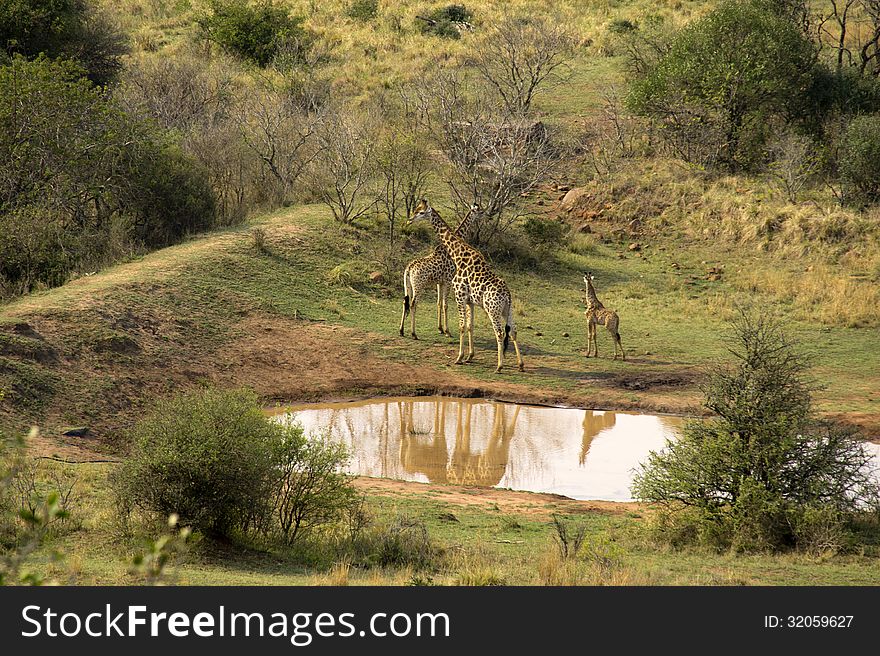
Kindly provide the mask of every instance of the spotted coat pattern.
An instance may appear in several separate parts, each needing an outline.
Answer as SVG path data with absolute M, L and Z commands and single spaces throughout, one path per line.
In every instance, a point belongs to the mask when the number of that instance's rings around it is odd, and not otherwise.
M 588 343 L 587 358 L 594 351 L 594 357 L 598 357 L 597 334 L 597 325 L 604 325 L 614 340 L 614 354 L 613 359 L 617 359 L 618 346 L 625 361 L 625 353 L 623 349 L 619 332 L 619 316 L 615 311 L 605 308 L 597 296 L 593 284 L 594 276 L 588 272 L 583 276 L 586 288 L 585 299 L 587 308 L 585 312 L 588 326 Z
M 517 334 L 513 318 L 511 293 L 505 282 L 492 271 L 482 254 L 454 233 L 427 201 L 423 198 L 417 206 L 409 222 L 421 220 L 430 220 L 431 224 L 455 265 L 456 269 L 452 282 L 452 288 L 459 314 L 459 352 L 455 363 L 460 364 L 471 361 L 474 355 L 473 342 L 474 306 L 482 307 L 488 316 L 493 328 L 497 344 L 497 362 L 496 373 L 501 371 L 508 339 L 514 343 L 519 369 L 523 370 L 524 364 L 516 338 Z M 466 327 L 468 339 L 468 355 L 464 356 L 464 338 Z
M 448 327 L 448 294 L 455 271 L 455 265 L 442 243 L 436 246 L 430 254 L 412 260 L 406 267 L 403 274 L 404 290 L 403 308 L 399 330 L 399 335 L 404 336 L 404 327 L 407 315 L 411 316 L 411 336 L 417 340 L 415 319 L 417 300 L 434 287 L 437 291 L 437 326 L 440 333 L 450 335 Z M 478 214 L 476 207 L 472 207 L 453 232 L 464 239 Z

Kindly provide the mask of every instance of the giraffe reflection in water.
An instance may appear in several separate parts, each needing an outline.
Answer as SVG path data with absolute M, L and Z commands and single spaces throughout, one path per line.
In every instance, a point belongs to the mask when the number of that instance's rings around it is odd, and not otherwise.
M 410 397 L 340 403 L 315 404 L 287 410 L 281 420 L 301 422 L 307 434 L 325 432 L 346 446 L 352 455 L 348 470 L 359 475 L 444 484 L 510 488 L 517 490 L 555 493 L 582 499 L 628 500 L 633 469 L 652 451 L 663 447 L 667 439 L 674 436 L 681 423 L 680 418 L 566 408 L 543 407 L 448 397 Z
M 434 411 L 433 434 L 428 441 L 413 421 L 414 402 L 399 402 L 401 420 L 400 453 L 401 464 L 406 472 L 412 474 L 424 474 L 430 482 L 493 487 L 500 483 L 508 466 L 510 445 L 521 407 L 493 403 L 491 427 L 488 432 L 485 447 L 478 448 L 471 444 L 475 426 L 473 403 L 461 402 L 456 404 L 455 432 L 451 453 L 447 442 L 446 425 L 446 413 L 449 400 L 433 401 Z M 475 428 L 481 434 L 486 425 L 479 422 Z

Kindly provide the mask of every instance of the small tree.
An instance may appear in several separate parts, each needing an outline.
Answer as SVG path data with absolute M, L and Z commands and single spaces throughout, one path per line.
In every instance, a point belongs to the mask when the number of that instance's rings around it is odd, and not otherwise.
M 843 197 L 845 201 L 857 204 L 867 204 L 875 202 L 880 198 L 880 114 L 856 117 L 850 123 L 844 132 L 838 157 L 838 167 L 843 185 Z
M 792 114 L 814 74 L 817 57 L 816 47 L 797 25 L 768 8 L 763 0 L 725 0 L 713 11 L 681 30 L 673 39 L 668 49 L 648 72 L 633 84 L 629 100 L 631 108 L 638 113 L 658 119 L 661 123 L 661 133 L 679 156 L 701 165 L 740 168 L 754 166 L 762 157 L 770 120 L 775 117 L 791 120 L 801 118 Z
M 313 436 L 309 439 L 305 438 L 300 426 L 290 426 L 288 430 L 287 438 L 276 450 L 276 459 L 273 505 L 278 526 L 285 541 L 290 544 L 307 531 L 340 521 L 356 501 L 356 494 L 350 483 L 351 477 L 341 470 L 348 460 L 348 454 L 344 446 L 331 442 L 327 436 Z
M 376 206 L 376 197 L 368 191 L 375 172 L 375 131 L 366 119 L 360 118 L 348 112 L 338 110 L 329 114 L 317 136 L 319 153 L 314 162 L 314 178 L 322 200 L 330 209 L 336 222 L 351 224 Z
M 473 66 L 486 83 L 500 98 L 506 110 L 513 115 L 526 115 L 530 110 L 534 98 L 541 92 L 563 83 L 568 79 L 570 70 L 568 63 L 574 51 L 574 40 L 559 23 L 544 19 L 505 18 L 478 45 L 473 61 Z
M 730 349 L 735 364 L 714 370 L 707 385 L 705 406 L 716 415 L 713 420 L 688 422 L 679 440 L 668 442 L 664 451 L 652 453 L 635 478 L 633 489 L 634 497 L 663 505 L 665 519 L 679 530 L 666 535 L 672 540 L 689 535 L 718 546 L 751 549 L 811 548 L 817 530 L 825 531 L 830 526 L 843 535 L 847 519 L 878 499 L 878 490 L 869 468 L 871 457 L 850 430 L 816 420 L 811 409 L 811 389 L 806 377 L 806 362 L 774 322 L 744 314 L 734 324 L 735 338 Z
M 277 6 L 266 0 L 253 4 L 243 0 L 210 0 L 211 13 L 200 17 L 198 23 L 206 39 L 212 41 L 228 52 L 260 66 L 265 66 L 272 62 L 282 45 L 289 40 L 306 40 L 308 36 L 302 25 L 304 19 L 300 17 L 292 17 L 286 8 Z
M 770 146 L 769 152 L 771 159 L 768 169 L 771 176 L 777 183 L 786 197 L 791 202 L 795 202 L 799 194 L 810 181 L 819 173 L 822 163 L 815 142 L 809 137 L 791 132 L 786 132 Z

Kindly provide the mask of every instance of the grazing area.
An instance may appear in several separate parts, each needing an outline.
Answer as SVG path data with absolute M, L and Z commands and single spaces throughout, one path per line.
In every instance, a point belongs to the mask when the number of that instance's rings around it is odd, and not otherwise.
M 246 584 L 554 585 L 569 584 L 878 584 L 877 481 L 864 474 L 863 441 L 880 443 L 880 134 L 877 115 L 880 21 L 869 3 L 783 2 L 772 0 L 464 3 L 339 0 L 125 0 L 19 0 L 0 12 L 0 419 L 4 447 L 0 475 L 0 572 L 3 582 Z M 350 423 L 347 449 L 329 426 L 300 427 L 270 418 L 289 404 L 427 396 L 565 406 L 586 413 L 572 435 L 546 437 L 547 444 L 585 442 L 615 411 L 697 417 L 666 450 L 646 458 L 630 494 L 600 500 L 509 490 L 505 420 L 467 432 L 467 454 L 437 443 L 442 422 L 406 429 L 391 460 L 402 465 L 433 443 L 432 469 L 372 477 L 347 475 L 365 433 Z

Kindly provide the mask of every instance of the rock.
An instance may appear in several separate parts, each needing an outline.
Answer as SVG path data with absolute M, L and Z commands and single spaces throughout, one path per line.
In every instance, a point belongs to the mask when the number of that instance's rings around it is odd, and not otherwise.
M 556 190 L 562 192 L 569 192 L 572 188 L 568 185 L 557 185 Z
M 634 242 L 629 244 L 628 248 L 630 251 L 637 252 L 641 250 L 642 248 L 641 244 L 636 242 Z
M 567 332 L 563 332 L 562 335 L 562 337 L 566 338 L 570 337 L 569 333 Z
M 526 329 L 532 330 L 534 329 L 532 325 L 526 325 L 525 328 Z
M 584 234 L 588 234 L 592 233 L 592 230 L 589 224 L 583 224 L 578 228 L 578 232 Z
M 378 271 L 374 271 L 369 274 L 369 281 L 376 284 L 380 284 L 384 282 L 384 276 L 382 272 Z
M 566 193 L 561 202 L 562 209 L 572 209 L 580 198 L 587 193 L 586 188 L 573 188 Z
M 617 255 L 618 259 L 625 259 L 626 257 L 627 256 L 623 253 L 618 253 Z
M 674 262 L 669 266 L 674 269 L 680 269 L 680 265 Z
M 61 435 L 69 437 L 85 437 L 89 431 L 88 427 L 72 427 L 66 429 L 62 431 Z
M 540 331 L 536 331 L 535 334 L 537 336 L 543 336 L 543 333 Z
M 647 350 L 644 353 L 644 355 L 648 356 L 652 355 L 652 352 Z
M 447 522 L 455 523 L 459 523 L 458 519 L 453 513 L 449 512 L 445 512 L 438 515 L 438 519 Z
M 545 205 L 545 204 L 544 200 L 540 199 L 538 200 L 537 200 L 535 204 L 539 206 L 541 206 Z

